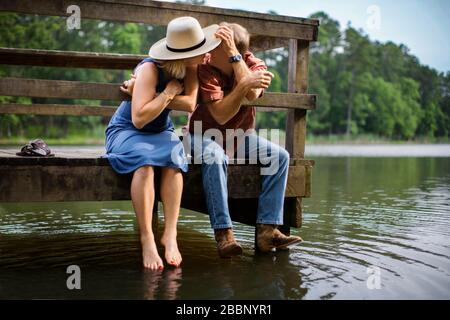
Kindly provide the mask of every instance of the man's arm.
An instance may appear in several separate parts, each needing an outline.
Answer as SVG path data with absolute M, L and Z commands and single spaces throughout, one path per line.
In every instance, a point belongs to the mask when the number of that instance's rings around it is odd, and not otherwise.
M 207 105 L 212 116 L 218 123 L 222 125 L 226 123 L 238 113 L 244 99 L 250 90 L 262 88 L 262 89 L 267 88 L 270 83 L 271 73 L 266 71 L 257 71 L 255 72 L 251 72 L 242 78 L 231 92 L 221 100 L 217 100 L 208 104 Z
M 244 98 L 249 90 L 248 84 L 245 83 L 245 81 L 240 81 L 232 91 L 226 96 L 222 99 L 208 103 L 207 106 L 213 118 L 221 125 L 226 123 L 238 113 L 242 104 Z
M 221 26 L 216 34 L 224 43 L 224 48 L 226 51 L 228 57 L 234 56 L 240 54 L 235 45 L 233 32 L 230 27 L 225 26 Z M 235 78 L 238 83 L 245 77 L 249 75 L 252 71 L 248 67 L 243 58 L 240 61 L 232 63 Z M 247 100 L 252 101 L 260 97 L 263 92 L 264 88 L 253 88 L 248 91 L 246 95 Z

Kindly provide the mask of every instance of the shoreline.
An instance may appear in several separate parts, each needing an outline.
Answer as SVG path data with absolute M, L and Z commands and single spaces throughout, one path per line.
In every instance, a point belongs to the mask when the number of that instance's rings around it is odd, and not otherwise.
M 321 135 L 313 136 L 311 135 L 306 137 L 306 145 L 450 145 L 450 138 L 448 137 L 433 138 L 423 137 L 419 137 L 413 140 L 391 140 L 376 136 L 364 135 L 346 137 L 345 135 L 320 136 Z M 104 136 L 97 137 L 95 136 L 70 136 L 66 138 L 52 138 L 38 137 L 28 138 L 24 137 L 0 138 L 0 146 L 21 146 L 36 138 L 41 138 L 50 145 L 60 146 L 65 145 L 71 145 L 100 146 L 104 145 L 105 140 Z M 283 131 L 280 135 L 280 145 L 284 145 L 285 135 Z M 181 132 L 176 132 L 180 134 L 181 136 Z

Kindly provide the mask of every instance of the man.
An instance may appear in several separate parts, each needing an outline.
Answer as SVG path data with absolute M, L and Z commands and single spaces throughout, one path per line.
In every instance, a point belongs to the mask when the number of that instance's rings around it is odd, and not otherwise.
M 202 176 L 207 206 L 216 241 L 219 255 L 225 258 L 242 254 L 242 248 L 234 238 L 228 206 L 227 169 L 229 158 L 236 155 L 265 164 L 276 164 L 275 170 L 262 176 L 262 190 L 259 198 L 256 224 L 257 232 L 256 240 L 258 249 L 262 252 L 267 252 L 275 248 L 285 248 L 302 240 L 300 237 L 283 235 L 276 227 L 283 224 L 283 205 L 289 165 L 289 155 L 287 151 L 252 132 L 255 127 L 256 107 L 242 107 L 244 100 L 252 101 L 262 96 L 265 89 L 269 87 L 273 74 L 267 71 L 265 63 L 248 51 L 250 36 L 246 29 L 237 24 L 222 23 L 216 35 L 223 42 L 213 50 L 198 70 L 200 86 L 199 91 L 199 104 L 189 119 L 189 131 L 191 135 L 191 152 L 194 162 L 202 164 Z

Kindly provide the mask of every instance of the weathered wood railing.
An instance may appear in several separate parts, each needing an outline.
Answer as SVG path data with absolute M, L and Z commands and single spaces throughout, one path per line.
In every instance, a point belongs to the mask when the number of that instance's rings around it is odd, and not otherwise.
M 309 42 L 317 39 L 318 21 L 314 20 L 214 8 L 210 7 L 152 1 L 124 0 L 61 1 L 39 0 L 29 1 L 20 0 L 16 1 L 0 1 L 0 10 L 28 14 L 67 16 L 66 8 L 74 3 L 80 7 L 82 18 L 165 25 L 173 18 L 188 15 L 197 18 L 203 26 L 223 21 L 240 23 L 252 33 L 251 48 L 255 51 L 266 50 L 285 46 L 289 47 L 288 93 L 267 93 L 255 103 L 259 111 L 289 110 L 286 127 L 286 147 L 291 155 L 288 184 L 285 196 L 285 226 L 299 227 L 301 223 L 301 198 L 310 196 L 310 180 L 313 161 L 303 160 L 306 130 L 306 111 L 316 108 L 316 95 L 307 94 L 308 79 Z M 129 188 L 131 175 L 122 176 L 115 173 L 106 160 L 92 154 L 77 154 L 63 153 L 54 158 L 20 158 L 7 151 L 0 151 L 0 201 L 27 201 L 130 200 Z M 77 52 L 8 48 L 0 48 L 0 64 L 37 66 L 130 70 L 146 56 L 136 55 Z M 0 79 L 0 95 L 13 96 L 120 101 L 128 98 L 118 89 L 119 84 L 4 77 Z M 254 165 L 231 165 L 229 171 L 230 210 L 234 220 L 254 225 L 260 184 L 259 168 Z M 1 103 L 0 113 L 48 115 L 93 115 L 110 117 L 117 107 L 56 104 L 35 104 Z M 191 165 L 189 173 L 185 177 L 185 189 L 182 206 L 197 211 L 206 212 L 199 166 Z

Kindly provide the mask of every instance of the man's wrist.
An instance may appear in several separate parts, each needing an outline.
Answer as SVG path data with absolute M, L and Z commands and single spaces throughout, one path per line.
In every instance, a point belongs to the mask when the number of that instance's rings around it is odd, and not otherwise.
M 229 58 L 229 63 L 237 63 L 241 61 L 242 61 L 242 56 L 239 54 L 231 56 Z
M 237 84 L 237 88 L 238 86 L 241 90 L 245 91 L 248 91 L 250 88 L 250 81 L 249 81 L 245 78 L 241 79 Z
M 231 48 L 233 49 L 230 49 L 226 52 L 228 56 L 229 57 L 233 56 L 238 55 L 240 54 L 238 50 L 235 48 Z

